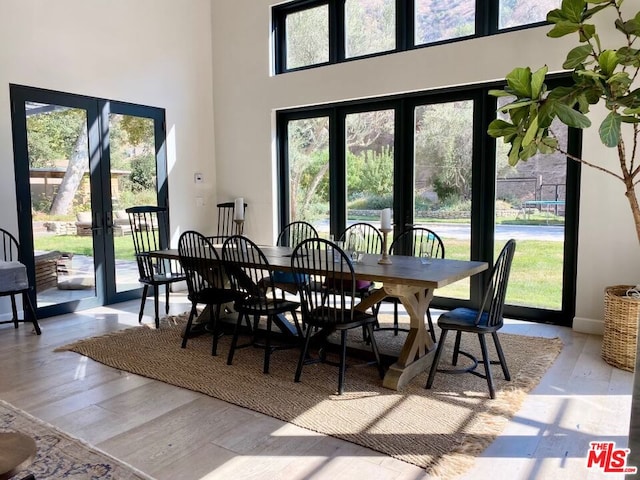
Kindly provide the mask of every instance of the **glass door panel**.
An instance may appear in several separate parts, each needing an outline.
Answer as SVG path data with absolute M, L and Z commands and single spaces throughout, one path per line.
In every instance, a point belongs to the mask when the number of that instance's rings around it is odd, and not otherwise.
M 509 238 L 516 238 L 517 242 L 506 299 L 506 304 L 556 310 L 562 310 L 564 259 L 566 182 L 567 178 L 567 158 L 561 154 L 537 155 L 511 168 L 508 164 L 508 145 L 497 141 L 496 150 L 496 169 L 497 173 L 496 188 L 495 257 Z M 560 149 L 567 151 L 569 127 L 556 120 L 550 128 L 558 138 Z M 506 97 L 500 99 L 499 106 L 510 102 Z
M 365 222 L 375 224 L 378 229 L 380 225 L 380 211 L 385 208 L 393 208 L 394 164 L 395 120 L 395 110 L 381 110 L 377 111 L 350 114 L 346 115 L 345 123 L 346 135 L 346 216 L 347 226 L 357 222 Z
M 316 117 L 289 121 L 287 125 L 289 178 L 289 221 L 307 221 L 315 227 L 321 237 L 328 238 L 330 229 L 329 178 L 329 117 Z
M 471 228 L 472 149 L 473 143 L 473 115 L 474 101 L 461 101 L 417 106 L 414 111 L 414 223 L 432 230 L 441 237 L 444 243 L 446 258 L 470 261 Z M 469 299 L 471 280 L 467 279 L 438 290 L 438 296 L 465 299 Z
M 126 209 L 138 205 L 158 205 L 156 184 L 157 180 L 155 147 L 154 122 L 152 118 L 110 113 L 109 117 L 110 187 L 111 191 L 113 244 L 115 264 L 115 286 L 118 293 L 140 288 L 138 270 L 135 258 L 130 225 Z
M 96 296 L 96 285 L 93 236 L 94 225 L 92 213 L 87 110 L 59 105 L 31 102 L 25 102 L 27 147 L 29 163 L 29 180 L 31 195 L 33 246 L 37 306 L 42 307 Z

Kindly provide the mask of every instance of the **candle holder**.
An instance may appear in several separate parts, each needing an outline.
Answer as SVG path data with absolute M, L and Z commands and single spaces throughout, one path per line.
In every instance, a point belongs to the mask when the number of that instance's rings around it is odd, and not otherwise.
M 238 235 L 242 235 L 243 233 L 243 229 L 244 219 L 234 219 L 234 221 L 236 224 L 236 234 Z
M 378 264 L 392 264 L 392 262 L 388 255 L 387 250 L 387 239 L 388 233 L 392 231 L 392 229 L 390 228 L 382 228 L 380 229 L 383 235 L 382 252 L 382 257 L 379 259 Z

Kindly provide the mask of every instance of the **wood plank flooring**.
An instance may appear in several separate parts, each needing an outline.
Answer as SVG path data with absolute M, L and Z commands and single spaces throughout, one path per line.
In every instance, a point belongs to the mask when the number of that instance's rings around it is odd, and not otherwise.
M 34 336 L 28 323 L 16 330 L 10 325 L 0 326 L 0 397 L 73 435 L 83 439 L 160 480 L 223 479 L 368 479 L 416 480 L 428 478 L 421 469 L 353 444 L 318 434 L 206 396 L 110 368 L 69 352 L 54 353 L 52 349 L 79 339 L 137 325 L 137 309 L 140 304 L 136 301 L 42 320 L 43 336 Z M 618 447 L 627 446 L 633 374 L 610 367 L 600 357 L 601 337 L 576 333 L 566 328 L 510 320 L 503 330 L 512 333 L 562 338 L 565 345 L 558 359 L 501 434 L 460 479 L 569 479 L 624 478 L 620 476 L 588 471 L 585 466 L 589 441 L 615 441 Z M 171 311 L 176 314 L 187 310 L 186 298 L 180 293 L 172 295 Z M 148 307 L 146 321 L 152 321 Z

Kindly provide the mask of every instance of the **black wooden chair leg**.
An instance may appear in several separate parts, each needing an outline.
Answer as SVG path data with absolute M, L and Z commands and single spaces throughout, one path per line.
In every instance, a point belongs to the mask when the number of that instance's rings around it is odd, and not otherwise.
M 270 360 L 271 350 L 271 332 L 272 324 L 273 320 L 271 314 L 267 318 L 267 326 L 265 342 L 265 349 L 263 371 L 264 375 L 269 373 Z
M 441 356 L 445 342 L 448 331 L 449 330 L 443 329 L 440 338 L 434 357 L 425 388 L 430 389 L 432 386 Z
M 170 307 L 169 299 L 169 295 L 170 291 L 169 285 L 165 285 L 165 314 L 168 315 Z
M 220 320 L 221 304 L 217 304 L 214 313 L 214 309 L 209 306 L 213 316 L 212 321 L 212 337 L 213 335 L 212 344 L 212 356 L 217 356 L 217 349 L 219 333 L 218 331 L 219 329 Z
M 429 308 L 427 308 L 426 314 L 428 322 L 429 331 L 433 342 L 436 342 L 436 336 L 434 327 L 432 319 Z
M 503 372 L 504 376 L 507 381 L 510 381 L 511 379 L 504 354 L 499 340 L 497 332 L 492 332 L 492 335 L 499 359 Z
M 347 331 L 342 329 L 341 334 L 341 345 L 340 360 L 339 371 L 338 390 L 338 394 L 342 396 L 344 389 L 344 381 L 346 369 L 346 339 Z
M 11 300 L 12 314 L 13 315 L 14 327 L 16 330 L 19 326 L 17 310 L 15 295 L 16 294 L 11 294 L 10 296 Z
M 398 319 L 399 314 L 398 307 L 398 303 L 399 302 L 395 301 L 393 302 L 394 306 L 394 336 L 398 336 L 399 326 L 399 317 Z
M 461 333 L 461 331 L 457 331 L 456 336 L 452 360 L 452 365 L 457 367 L 457 363 L 460 351 Z
M 154 311 L 155 317 L 154 317 L 156 329 L 160 328 L 159 315 L 159 295 L 158 286 L 154 286 Z
M 191 329 L 193 321 L 194 318 L 197 311 L 196 306 L 196 302 L 192 302 L 192 306 L 186 327 L 184 333 L 181 348 L 186 348 L 187 343 L 188 339 Z
M 139 323 L 142 323 L 142 319 L 143 317 L 146 300 L 148 295 L 149 285 L 145 284 L 143 288 L 143 290 L 141 300 L 141 304 L 139 314 Z
M 485 369 L 485 373 L 491 399 L 495 399 L 495 389 L 492 376 L 491 369 L 491 363 L 489 358 L 488 353 L 486 342 L 484 334 L 479 333 L 478 336 L 480 344 L 483 357 L 483 361 Z
M 312 328 L 307 326 L 304 345 L 301 351 L 296 371 L 294 379 L 295 383 L 300 381 L 303 365 L 307 355 L 311 336 Z
M 41 330 L 38 323 L 35 309 L 28 292 L 23 292 L 23 306 L 25 307 L 24 312 L 25 320 L 27 320 L 27 310 L 28 310 L 34 329 L 37 335 L 41 335 Z
M 232 365 L 234 355 L 237 344 L 239 333 L 240 327 L 244 314 L 238 314 L 238 316 L 235 327 L 234 326 L 234 331 L 227 360 L 227 365 Z
M 382 365 L 378 347 L 373 334 L 373 324 L 367 324 L 368 333 L 371 340 L 371 344 L 372 348 L 375 358 L 379 373 L 381 379 L 383 379 L 385 374 L 384 368 Z

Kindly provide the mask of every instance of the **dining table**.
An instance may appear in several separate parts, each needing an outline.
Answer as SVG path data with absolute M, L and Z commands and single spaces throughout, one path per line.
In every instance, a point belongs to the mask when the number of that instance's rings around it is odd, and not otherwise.
M 398 298 L 406 310 L 410 320 L 409 331 L 396 361 L 390 365 L 383 380 L 383 386 L 398 391 L 431 365 L 437 344 L 433 341 L 425 324 L 425 315 L 436 290 L 489 269 L 487 262 L 432 258 L 427 261 L 418 257 L 398 255 L 387 256 L 391 263 L 378 263 L 382 255 L 365 254 L 359 256 L 358 261 L 353 263 L 356 279 L 373 281 L 378 287 L 359 302 L 355 308 L 362 311 L 372 308 L 385 298 L 390 296 Z M 272 267 L 276 270 L 288 272 L 292 271 L 291 260 L 292 248 L 280 246 L 261 246 L 260 247 Z M 178 249 L 166 249 L 148 253 L 152 257 L 174 260 L 179 260 Z M 221 245 L 215 245 L 216 248 L 221 257 Z

